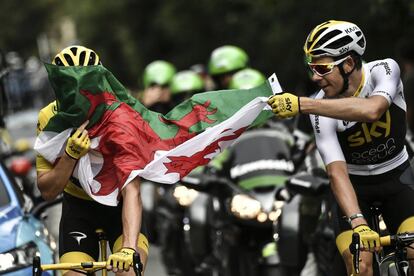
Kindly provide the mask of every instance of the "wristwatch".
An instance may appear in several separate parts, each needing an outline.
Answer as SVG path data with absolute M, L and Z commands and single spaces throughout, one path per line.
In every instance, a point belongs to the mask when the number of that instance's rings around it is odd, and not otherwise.
M 351 225 L 352 220 L 359 218 L 364 218 L 364 215 L 360 213 L 355 213 L 357 214 L 354 214 L 347 218 L 348 223 Z

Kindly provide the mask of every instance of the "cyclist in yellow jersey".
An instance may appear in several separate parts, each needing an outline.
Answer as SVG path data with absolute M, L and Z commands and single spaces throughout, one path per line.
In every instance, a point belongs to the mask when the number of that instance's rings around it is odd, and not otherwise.
M 321 89 L 311 97 L 299 97 L 290 93 L 279 94 L 268 99 L 273 111 L 280 118 L 290 117 L 300 113 L 309 114 L 313 126 L 316 144 L 327 169 L 331 184 L 331 189 L 336 199 L 337 204 L 333 218 L 335 223 L 338 248 L 347 266 L 348 275 L 352 274 L 352 256 L 349 249 L 353 232 L 359 234 L 364 251 L 361 255 L 360 275 L 372 275 L 373 251 L 380 249 L 379 234 L 373 230 L 371 205 L 378 205 L 388 229 L 392 235 L 397 232 L 414 231 L 414 178 L 411 171 L 407 149 L 405 145 L 406 125 L 406 107 L 398 64 L 391 58 L 362 63 L 362 58 L 366 43 L 364 35 L 358 26 L 350 22 L 330 20 L 315 27 L 307 37 L 304 48 L 312 79 Z M 407 249 L 410 261 L 410 275 L 414 275 L 413 247 Z
M 41 156 L 37 156 L 36 162 L 38 186 L 44 200 L 51 200 L 63 192 L 62 214 L 59 235 L 59 250 L 60 262 L 77 262 L 98 260 L 99 252 L 98 237 L 95 232 L 98 229 L 104 229 L 113 253 L 108 257 L 107 267 L 119 275 L 133 275 L 133 270 L 128 268 L 132 265 L 132 256 L 134 252 L 138 251 L 141 261 L 145 266 L 148 254 L 148 243 L 145 232 L 145 227 L 141 226 L 140 216 L 142 205 L 140 197 L 140 182 L 138 177 L 129 183 L 122 191 L 122 199 L 117 207 L 106 206 L 92 200 L 81 187 L 77 179 L 71 175 L 79 158 L 88 152 L 90 145 L 90 140 L 86 128 L 87 122 L 84 122 L 68 140 L 65 152 L 53 165 Z M 93 51 L 82 46 L 69 46 L 56 55 L 52 63 L 59 66 L 84 66 L 100 64 L 99 56 Z M 45 107 L 39 112 L 37 128 L 37 134 L 46 126 L 48 122 L 57 112 L 57 105 L 55 101 Z M 66 271 L 63 275 L 84 275 L 71 271 Z

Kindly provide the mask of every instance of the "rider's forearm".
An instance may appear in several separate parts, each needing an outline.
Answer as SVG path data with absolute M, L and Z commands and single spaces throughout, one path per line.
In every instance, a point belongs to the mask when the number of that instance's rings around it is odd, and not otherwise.
M 139 178 L 136 178 L 128 184 L 122 191 L 123 201 L 122 214 L 123 236 L 123 247 L 127 247 L 137 249 L 137 238 L 141 227 L 142 209 L 142 203 L 140 193 L 140 182 Z
M 348 121 L 371 122 L 377 121 L 388 108 L 388 102 L 381 96 L 374 96 L 369 98 L 361 98 L 353 97 L 337 99 L 316 99 L 304 97 L 300 97 L 300 109 L 303 114 L 313 114 Z
M 327 166 L 327 170 L 330 180 L 331 184 L 331 188 L 334 195 L 339 206 L 347 218 L 348 217 L 361 212 L 355 191 L 349 179 L 345 162 L 337 161 L 332 163 Z M 366 224 L 365 218 L 360 218 L 352 220 L 352 228 L 360 224 Z
M 62 193 L 69 180 L 70 177 L 76 164 L 76 160 L 69 157 L 65 152 L 52 170 L 43 172 L 44 171 L 38 171 L 37 184 L 42 196 L 46 200 L 52 200 Z

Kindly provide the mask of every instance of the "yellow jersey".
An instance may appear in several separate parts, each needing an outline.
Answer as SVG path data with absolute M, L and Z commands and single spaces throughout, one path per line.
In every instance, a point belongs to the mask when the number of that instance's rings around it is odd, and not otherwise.
M 37 128 L 37 136 L 42 131 L 49 121 L 57 112 L 57 104 L 55 100 L 48 105 L 39 111 L 38 117 Z M 88 200 L 93 200 L 87 194 L 81 187 L 75 178 L 71 177 L 69 181 L 64 190 L 65 192 L 81 199 Z M 49 162 L 42 156 L 38 154 L 36 157 L 36 171 L 49 171 L 53 169 L 53 165 Z

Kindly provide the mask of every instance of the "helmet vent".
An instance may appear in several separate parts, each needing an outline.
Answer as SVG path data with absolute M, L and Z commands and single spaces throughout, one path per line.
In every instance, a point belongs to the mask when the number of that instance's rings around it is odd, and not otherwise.
M 94 52 L 91 52 L 89 58 L 88 66 L 89 65 L 95 65 L 96 56 Z
M 364 48 L 365 46 L 365 40 L 363 36 L 357 43 L 361 48 Z
M 56 57 L 54 61 L 55 64 L 59 66 L 62 66 L 63 64 L 62 60 L 58 57 Z
M 326 48 L 331 49 L 338 49 L 342 47 L 347 45 L 353 41 L 351 37 L 349 36 L 345 36 L 327 45 Z
M 326 42 L 330 40 L 332 38 L 342 33 L 341 32 L 340 30 L 334 30 L 330 32 L 325 35 L 319 40 L 317 44 L 318 46 L 318 47 L 322 45 Z
M 326 54 L 326 51 L 319 49 L 314 51 L 313 51 L 310 53 L 314 56 L 318 56 Z
M 363 34 L 362 33 L 361 31 L 357 31 L 355 34 L 359 37 Z
M 74 66 L 74 63 L 70 55 L 69 54 L 65 54 L 63 55 L 69 66 Z
M 85 58 L 86 54 L 84 50 L 83 52 L 80 53 L 79 61 L 79 65 L 85 65 Z
M 74 56 L 76 56 L 77 52 L 77 47 L 71 47 L 70 49 Z
M 310 40 L 309 38 L 307 45 L 308 50 L 311 46 L 311 45 L 313 42 L 314 41 L 318 39 L 320 35 L 326 28 L 323 28 L 321 29 L 316 33 L 315 34 L 313 37 L 313 40 Z

